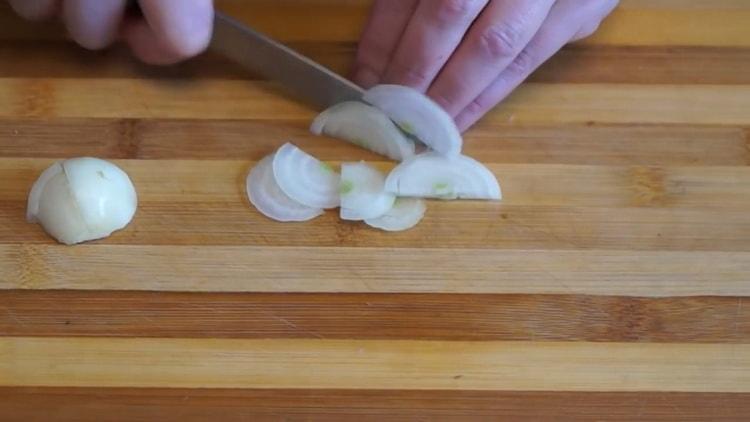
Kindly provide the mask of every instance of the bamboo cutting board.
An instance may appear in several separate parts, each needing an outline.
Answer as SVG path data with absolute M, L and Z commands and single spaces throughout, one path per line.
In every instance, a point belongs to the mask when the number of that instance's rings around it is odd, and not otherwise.
M 503 203 L 431 203 L 425 221 L 410 233 L 386 234 L 341 221 L 332 213 L 305 225 L 271 223 L 250 208 L 244 195 L 244 178 L 251 165 L 290 138 L 310 152 L 331 162 L 379 158 L 335 140 L 313 137 L 306 131 L 314 112 L 281 95 L 273 85 L 253 78 L 219 57 L 207 55 L 173 69 L 153 69 L 134 63 L 123 49 L 90 55 L 63 41 L 58 30 L 22 23 L 0 6 L 0 421 L 388 420 L 557 419 L 586 420 L 743 420 L 750 411 L 750 95 L 750 3 L 743 0 L 626 0 L 595 37 L 563 51 L 466 136 L 466 153 L 486 162 L 504 186 Z M 55 159 L 84 155 L 113 159 L 130 173 L 142 201 L 135 222 L 109 239 L 77 247 L 61 247 L 24 220 L 26 194 L 38 173 Z M 219 1 L 219 7 L 257 26 L 343 73 L 348 68 L 369 2 L 364 0 Z

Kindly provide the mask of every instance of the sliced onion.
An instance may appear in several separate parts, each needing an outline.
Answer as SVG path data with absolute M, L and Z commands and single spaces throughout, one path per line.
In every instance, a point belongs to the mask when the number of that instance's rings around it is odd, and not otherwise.
M 387 178 L 385 190 L 398 196 L 409 197 L 446 199 L 478 199 L 499 200 L 502 196 L 500 187 L 496 178 L 487 168 L 477 161 L 467 156 L 445 157 L 435 152 L 429 152 L 418 155 L 396 167 Z
M 391 209 L 385 214 L 377 218 L 364 220 L 366 224 L 372 227 L 392 232 L 408 230 L 414 227 L 421 221 L 425 214 L 426 210 L 426 205 L 423 200 L 415 198 L 398 198 Z
M 403 130 L 421 141 L 434 150 L 446 156 L 455 156 L 461 153 L 462 145 L 462 140 L 460 132 L 451 116 L 440 106 L 420 92 L 408 87 L 397 85 L 379 85 L 372 88 L 365 93 L 363 100 L 381 110 Z
M 323 214 L 323 209 L 308 207 L 297 202 L 288 197 L 280 188 L 276 182 L 273 171 L 273 161 L 274 155 L 272 154 L 261 160 L 248 174 L 246 182 L 246 189 L 249 200 L 257 210 L 267 217 L 277 221 L 286 222 L 299 222 L 311 220 Z
M 348 141 L 354 144 L 397 161 L 402 161 L 413 156 L 415 152 L 415 146 L 413 141 L 407 138 L 383 112 L 376 108 L 360 102 L 351 101 L 338 104 L 321 113 L 314 121 L 311 126 L 311 132 L 317 135 L 324 134 L 336 138 Z
M 273 160 L 273 168 L 274 178 L 283 192 L 289 197 L 300 204 L 313 208 L 321 208 L 325 209 L 334 208 L 339 205 L 339 191 L 340 177 L 331 167 L 303 151 L 290 143 L 286 143 L 276 153 Z
M 384 192 L 385 176 L 375 168 L 363 162 L 358 163 L 342 163 L 341 188 L 340 186 L 341 203 L 340 217 L 345 220 L 352 220 L 356 221 L 379 217 L 388 212 L 394 204 L 395 195 Z

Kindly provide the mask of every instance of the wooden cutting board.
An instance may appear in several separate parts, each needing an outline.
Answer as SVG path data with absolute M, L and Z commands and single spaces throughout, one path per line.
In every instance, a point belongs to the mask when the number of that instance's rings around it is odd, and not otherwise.
M 134 63 L 122 48 L 91 55 L 63 41 L 58 30 L 25 24 L 0 9 L 0 420 L 132 421 L 137 420 L 465 420 L 473 418 L 608 420 L 742 420 L 750 410 L 750 109 L 750 6 L 746 0 L 625 0 L 596 36 L 562 52 L 466 136 L 466 153 L 486 162 L 504 186 L 503 203 L 431 203 L 425 221 L 413 231 L 391 235 L 339 220 L 333 212 L 307 225 L 268 222 L 247 204 L 243 181 L 252 164 L 289 139 L 329 162 L 381 159 L 347 144 L 307 134 L 314 113 L 219 57 L 207 55 L 174 69 L 153 69 Z M 131 174 L 142 202 L 130 227 L 106 240 L 75 247 L 61 247 L 24 219 L 26 194 L 39 172 L 56 159 L 84 155 L 113 159 Z M 284 40 L 340 72 L 348 68 L 369 2 L 362 0 L 219 1 L 220 7 Z

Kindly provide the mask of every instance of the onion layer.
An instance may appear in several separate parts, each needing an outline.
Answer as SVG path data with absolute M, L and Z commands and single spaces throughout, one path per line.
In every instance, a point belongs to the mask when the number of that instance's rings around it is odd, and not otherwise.
M 298 203 L 287 196 L 279 187 L 274 177 L 273 168 L 274 153 L 260 161 L 249 173 L 246 182 L 246 191 L 250 201 L 258 211 L 267 217 L 277 221 L 286 222 L 299 222 L 311 220 L 323 214 L 323 209 L 308 207 Z
M 327 209 L 339 206 L 339 189 L 340 177 L 331 167 L 303 151 L 290 143 L 286 143 L 277 151 L 273 160 L 273 169 L 274 177 L 280 188 L 288 197 L 301 204 L 313 208 L 320 208 Z
M 385 190 L 402 197 L 432 198 L 439 199 L 475 199 L 500 200 L 502 196 L 500 187 L 496 178 L 487 168 L 477 161 L 467 156 L 446 157 L 434 152 L 429 152 L 418 155 L 396 167 L 386 179 Z

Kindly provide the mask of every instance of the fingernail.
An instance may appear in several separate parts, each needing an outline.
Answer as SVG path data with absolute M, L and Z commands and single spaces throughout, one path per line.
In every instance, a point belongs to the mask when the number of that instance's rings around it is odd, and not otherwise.
M 379 83 L 380 79 L 379 75 L 374 72 L 374 71 L 367 67 L 359 67 L 355 73 L 354 79 L 355 83 L 356 83 L 364 88 L 369 88 Z

